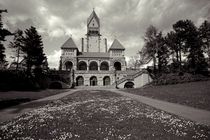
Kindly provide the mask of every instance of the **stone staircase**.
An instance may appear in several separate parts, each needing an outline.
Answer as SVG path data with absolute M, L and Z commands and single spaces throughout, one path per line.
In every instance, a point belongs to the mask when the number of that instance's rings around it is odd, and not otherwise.
M 118 85 L 128 80 L 132 80 L 139 76 L 140 76 L 144 73 L 148 73 L 147 72 L 146 70 L 139 70 L 131 75 L 127 75 L 127 76 L 120 79 L 115 83 L 115 82 L 111 85 L 115 85 L 117 82 L 117 86 Z
M 74 87 L 77 89 L 88 90 L 102 90 L 111 89 L 115 89 L 115 86 L 113 85 L 109 85 L 111 86 L 78 86 Z

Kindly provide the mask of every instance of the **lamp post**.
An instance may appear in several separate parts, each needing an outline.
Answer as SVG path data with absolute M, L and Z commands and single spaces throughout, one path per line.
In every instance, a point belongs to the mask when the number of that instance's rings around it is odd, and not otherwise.
M 118 89 L 117 84 L 117 71 L 116 68 L 114 72 L 115 80 L 115 88 Z
M 76 87 L 75 86 L 74 80 L 75 74 L 75 72 L 73 68 L 72 70 L 72 88 Z

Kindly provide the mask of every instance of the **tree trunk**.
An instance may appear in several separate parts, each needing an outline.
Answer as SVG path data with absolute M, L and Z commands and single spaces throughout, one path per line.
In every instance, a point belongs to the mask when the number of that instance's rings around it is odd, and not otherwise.
M 16 69 L 17 71 L 19 67 L 19 63 L 20 51 L 20 47 L 18 47 L 17 54 L 17 63 L 16 61 L 17 65 L 16 64 Z

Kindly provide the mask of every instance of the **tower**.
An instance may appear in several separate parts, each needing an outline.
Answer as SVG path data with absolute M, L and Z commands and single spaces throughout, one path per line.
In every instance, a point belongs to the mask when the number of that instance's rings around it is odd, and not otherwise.
M 93 11 L 87 20 L 87 35 L 86 33 L 87 39 L 87 47 L 86 51 L 89 52 L 101 52 L 100 43 L 101 38 L 99 37 L 101 36 L 100 31 L 100 21 L 94 10 Z
M 76 69 L 77 61 L 76 56 L 77 58 L 78 49 L 75 43 L 72 38 L 71 36 L 61 47 L 61 52 L 62 50 L 60 63 L 61 67 L 60 65 L 61 68 L 59 69 L 63 70 L 67 70 Z

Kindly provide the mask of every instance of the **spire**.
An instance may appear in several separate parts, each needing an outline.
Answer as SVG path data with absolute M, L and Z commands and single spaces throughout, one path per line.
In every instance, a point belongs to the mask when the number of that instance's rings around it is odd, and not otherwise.
M 72 48 L 73 49 L 78 49 L 75 43 L 72 38 L 72 35 L 61 47 L 61 49 L 68 49 Z
M 94 17 L 100 26 L 100 21 L 96 13 L 95 12 L 95 8 L 93 8 L 93 10 L 91 14 L 88 18 L 87 21 L 87 25 L 89 25 L 89 24 Z

